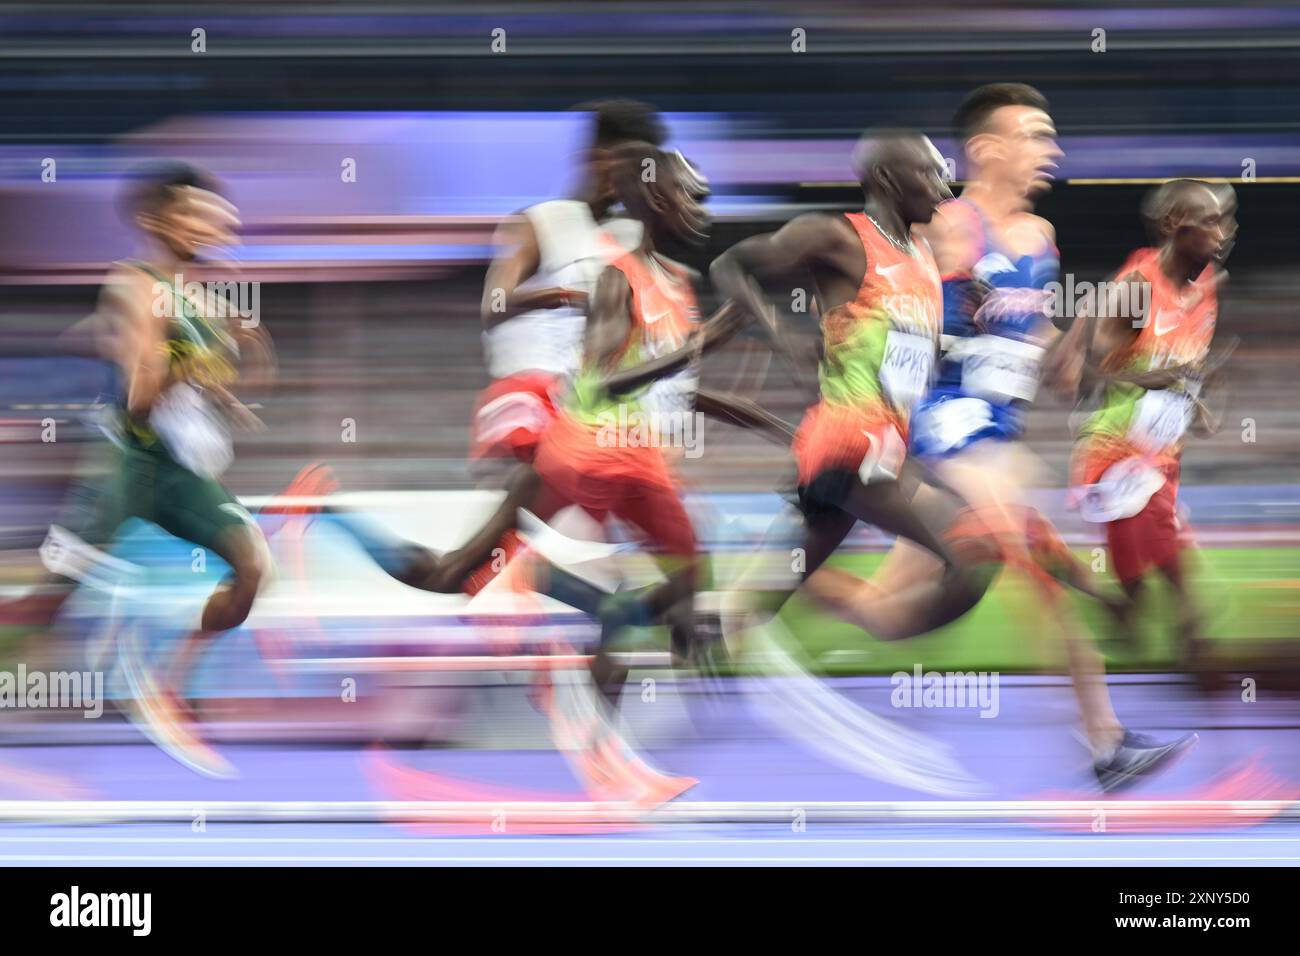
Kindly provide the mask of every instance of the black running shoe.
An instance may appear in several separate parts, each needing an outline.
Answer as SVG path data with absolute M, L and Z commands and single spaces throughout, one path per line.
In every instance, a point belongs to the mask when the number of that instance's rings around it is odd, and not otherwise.
M 1103 791 L 1108 793 L 1123 789 L 1159 771 L 1196 744 L 1199 738 L 1195 733 L 1187 734 L 1169 743 L 1162 744 L 1146 736 L 1125 731 L 1121 743 L 1110 757 L 1094 764 L 1094 772 Z

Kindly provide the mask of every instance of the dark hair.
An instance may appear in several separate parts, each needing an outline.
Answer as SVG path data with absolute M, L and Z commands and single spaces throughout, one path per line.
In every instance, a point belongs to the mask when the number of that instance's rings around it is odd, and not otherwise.
M 662 145 L 667 137 L 667 130 L 657 110 L 648 104 L 631 99 L 606 99 L 580 104 L 573 109 L 594 113 L 594 125 L 591 144 L 593 148 L 610 148 L 627 142 L 645 142 L 657 147 Z
M 1181 178 L 1168 181 L 1148 191 L 1142 201 L 1141 214 L 1149 234 L 1153 240 L 1158 241 L 1163 238 L 1161 224 L 1165 217 L 1171 214 L 1180 213 L 1185 209 L 1190 196 L 1199 189 L 1207 190 L 1217 197 L 1222 196 L 1222 191 L 1212 184 L 1196 179 Z
M 880 162 L 882 158 L 892 156 L 900 143 L 925 141 L 926 137 L 918 130 L 899 125 L 881 125 L 868 128 L 861 134 L 854 147 L 850 162 L 860 184 L 865 188 L 871 188 L 871 175 L 872 167 Z
M 983 131 L 986 123 L 995 111 L 1006 106 L 1025 106 L 1048 111 L 1048 101 L 1038 90 L 1024 83 L 994 83 L 979 87 L 967 96 L 954 115 L 953 126 L 963 142 Z
M 214 192 L 221 192 L 220 183 L 214 176 L 193 165 L 178 161 L 163 161 L 138 167 L 127 174 L 127 182 L 119 198 L 119 211 L 128 221 L 142 213 L 156 213 L 171 199 L 175 190 L 186 187 L 193 187 Z

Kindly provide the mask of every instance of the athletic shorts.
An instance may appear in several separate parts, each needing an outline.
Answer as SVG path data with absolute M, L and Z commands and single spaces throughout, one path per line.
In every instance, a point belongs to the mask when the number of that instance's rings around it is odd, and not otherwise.
M 514 458 L 528 463 L 533 460 L 542 434 L 558 414 L 553 396 L 558 380 L 556 375 L 543 372 L 522 372 L 495 381 L 479 395 L 471 420 L 471 459 Z
M 976 442 L 988 439 L 1006 441 L 1018 440 L 1023 434 L 1023 411 L 1015 405 L 1001 404 L 968 395 L 958 388 L 934 389 L 918 406 L 911 421 L 911 445 L 913 453 L 922 458 L 933 460 L 955 455 Z
M 1179 465 L 1175 462 L 1164 466 L 1165 484 L 1151 496 L 1146 505 L 1138 514 L 1106 523 L 1105 527 L 1107 543 L 1116 575 L 1122 583 L 1129 584 L 1139 580 L 1150 570 L 1170 565 L 1178 559 L 1181 550 L 1192 545 L 1191 530 L 1179 517 L 1177 506 L 1177 494 L 1179 483 Z
M 534 468 L 550 490 L 561 498 L 584 509 L 598 522 L 611 515 L 638 528 L 650 543 L 671 556 L 695 556 L 698 550 L 692 524 L 681 499 L 681 494 L 660 449 L 653 447 L 602 447 L 597 440 L 598 430 L 586 427 L 562 413 L 546 432 L 539 443 Z
M 878 404 L 867 408 L 820 402 L 806 411 L 793 441 L 792 450 L 798 466 L 798 484 L 802 489 L 827 472 L 835 471 L 856 473 L 865 484 L 875 480 L 894 480 L 899 476 L 907 452 L 907 426 L 895 413 Z
M 215 550 L 220 537 L 227 529 L 238 526 L 256 527 L 252 517 L 220 483 L 213 479 L 201 477 L 186 469 L 159 447 L 146 449 L 129 443 L 125 448 L 118 449 L 118 461 L 99 503 L 100 509 L 96 522 L 99 526 L 88 540 L 107 542 L 127 519 L 138 518 L 152 523 L 178 538 L 204 548 Z

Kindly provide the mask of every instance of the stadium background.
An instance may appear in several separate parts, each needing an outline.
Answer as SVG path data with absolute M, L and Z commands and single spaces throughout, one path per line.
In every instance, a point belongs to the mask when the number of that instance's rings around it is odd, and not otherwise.
M 248 226 L 249 276 L 262 279 L 262 314 L 278 344 L 283 381 L 263 402 L 267 433 L 245 439 L 228 483 L 241 494 L 273 493 L 308 460 L 328 459 L 350 490 L 449 489 L 475 485 L 464 461 L 469 410 L 485 382 L 476 311 L 490 226 L 529 192 L 510 178 L 552 154 L 509 146 L 523 114 L 559 113 L 584 100 L 616 94 L 646 99 L 686 126 L 694 116 L 712 150 L 697 154 L 717 186 L 714 238 L 689 260 L 701 267 L 730 243 L 809 208 L 853 208 L 856 192 L 845 180 L 848 143 L 865 125 L 898 120 L 931 133 L 948 156 L 951 114 L 964 92 L 983 82 L 1015 78 L 1046 92 L 1068 153 L 1063 180 L 1039 208 L 1057 227 L 1065 273 L 1099 280 L 1143 240 L 1136 209 L 1147 180 L 1173 176 L 1223 177 L 1237 183 L 1241 229 L 1222 326 L 1241 336 L 1227 428 L 1188 450 L 1184 482 L 1202 490 L 1224 544 L 1207 552 L 1223 594 L 1246 587 L 1251 604 L 1216 629 L 1220 636 L 1293 637 L 1297 461 L 1294 217 L 1300 186 L 1300 13 L 1286 4 L 1100 3 L 1090 5 L 913 3 L 898 7 L 814 2 L 791 14 L 766 3 L 475 4 L 390 3 L 373 11 L 346 4 L 234 4 L 207 6 L 54 4 L 0 10 L 0 117 L 5 125 L 0 145 L 0 310 L 3 424 L 0 521 L 10 567 L 28 562 L 81 455 L 74 441 L 50 449 L 36 442 L 43 405 L 77 405 L 93 395 L 94 371 L 54 356 L 56 333 L 90 311 L 103 266 L 129 249 L 115 245 L 109 196 L 116 177 L 142 156 L 168 152 L 207 163 L 233 182 Z M 489 126 L 504 155 L 501 175 L 461 194 L 481 202 L 445 208 L 409 191 L 427 157 L 431 177 L 465 174 L 466 156 L 481 157 L 466 139 L 384 141 L 383 121 L 433 115 L 499 115 Z M 686 467 L 693 487 L 718 492 L 771 489 L 788 477 L 789 461 L 759 441 L 710 425 L 703 456 Z M 348 200 L 318 185 L 353 151 L 364 126 L 370 155 L 388 148 L 406 179 L 371 176 L 364 160 Z M 1070 441 L 1066 409 L 1049 399 L 1035 409 L 1028 438 L 1062 480 Z M 774 366 L 759 398 L 794 420 L 805 403 Z M 992 611 L 969 622 L 972 647 L 1015 645 Z M 741 366 L 735 354 L 709 370 L 726 384 Z M 259 257 L 255 251 L 298 245 L 312 255 Z M 358 421 L 358 442 L 339 442 L 342 418 Z M 41 160 L 60 159 L 57 183 L 41 181 Z M 825 626 L 817 632 L 833 648 L 849 637 Z M 206 53 L 192 51 L 193 29 L 206 30 Z M 491 52 L 492 32 L 505 30 L 506 51 Z M 806 53 L 790 49 L 794 30 L 805 31 Z M 1282 536 L 1261 548 L 1251 528 Z M 260 138 L 246 136 L 249 122 L 268 124 Z M 1255 441 L 1242 441 L 1243 420 L 1253 420 Z M 1153 643 L 1142 665 L 1168 652 Z M 1241 181 L 1247 159 L 1257 181 Z M 706 160 L 731 155 L 716 172 Z M 287 189 L 295 203 L 271 201 Z

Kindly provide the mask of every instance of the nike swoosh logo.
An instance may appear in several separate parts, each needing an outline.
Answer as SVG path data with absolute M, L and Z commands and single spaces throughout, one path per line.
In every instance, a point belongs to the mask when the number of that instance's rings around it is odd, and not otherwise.
M 1176 329 L 1179 326 L 1177 322 L 1169 326 L 1164 325 L 1162 321 L 1165 315 L 1164 310 L 1157 310 L 1154 322 L 1154 334 L 1158 337 Z
M 647 314 L 643 317 L 646 324 L 651 325 L 656 323 L 661 320 L 670 316 L 672 311 L 666 310 L 656 314 Z
M 877 274 L 889 281 L 892 286 L 895 282 L 894 273 L 904 267 L 905 263 L 899 263 L 886 267 L 882 267 L 877 263 L 874 267 Z

